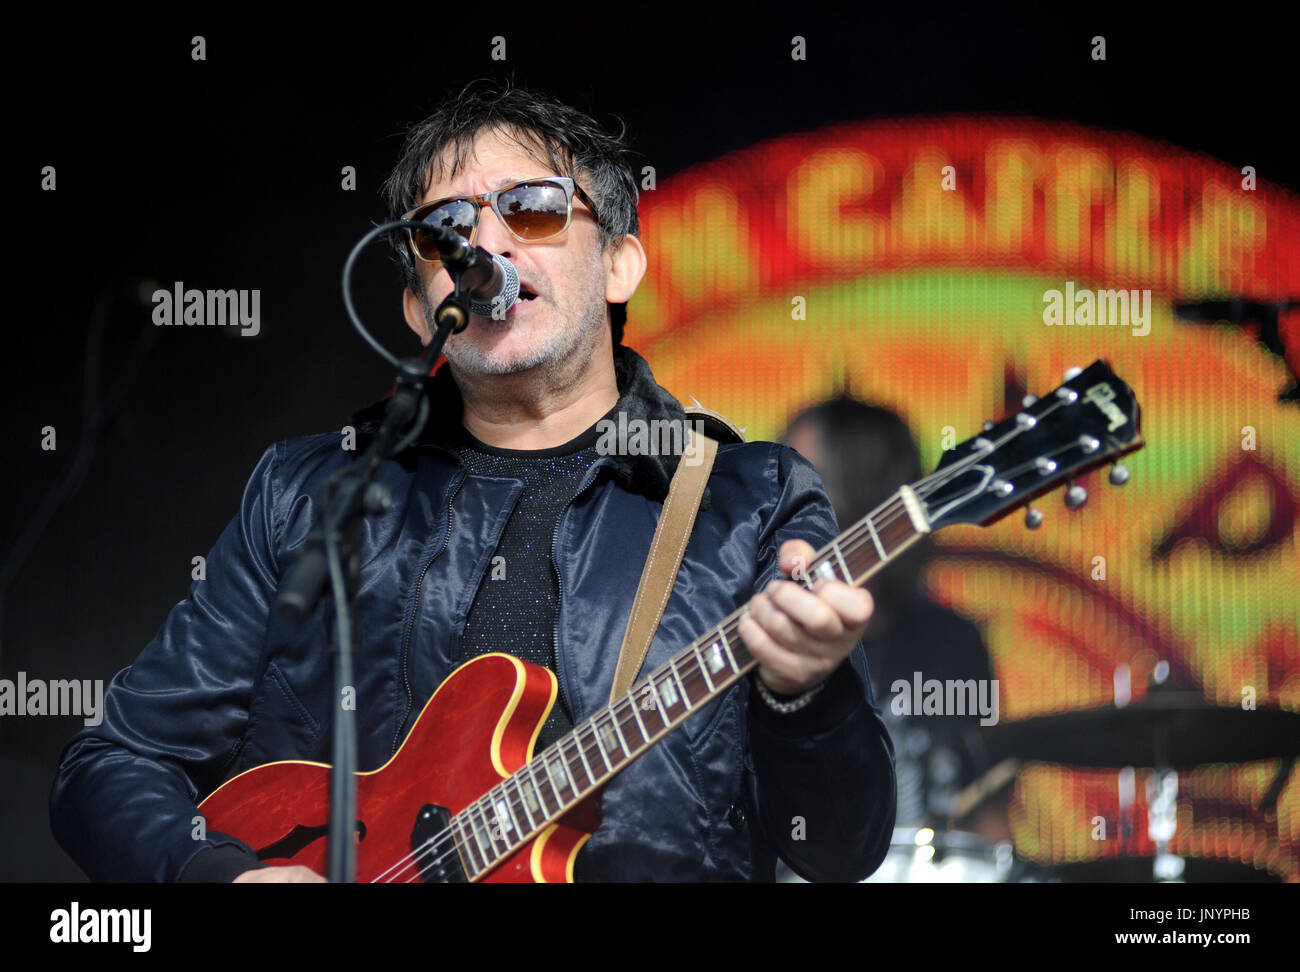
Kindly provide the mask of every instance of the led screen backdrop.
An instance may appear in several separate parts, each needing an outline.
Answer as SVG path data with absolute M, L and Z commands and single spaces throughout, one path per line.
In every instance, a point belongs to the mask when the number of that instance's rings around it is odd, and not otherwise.
M 1012 410 L 1025 393 L 1053 389 L 1066 369 L 1104 356 L 1139 395 L 1146 448 L 1129 459 L 1133 481 L 1115 490 L 1101 470 L 1083 479 L 1091 498 L 1082 512 L 1065 511 L 1059 492 L 1039 501 L 1047 520 L 1036 533 L 1023 529 L 1018 514 L 990 527 L 943 531 L 928 580 L 936 595 L 982 625 L 1001 685 L 1001 721 L 1113 702 L 1116 667 L 1127 664 L 1137 701 L 1159 660 L 1217 705 L 1300 707 L 1299 569 L 1296 528 L 1300 475 L 1300 406 L 1277 401 L 1288 382 L 1286 366 L 1242 327 L 1180 321 L 1173 309 L 1181 302 L 1231 296 L 1267 301 L 1300 295 L 1300 202 L 1243 167 L 1125 134 L 1025 120 L 956 117 L 849 125 L 787 137 L 695 167 L 642 193 L 642 236 L 650 255 L 650 273 L 631 306 L 627 336 L 674 395 L 722 411 L 755 438 L 776 438 L 795 410 L 843 390 L 899 410 L 919 437 L 927 470 L 947 448 Z M 1290 880 L 1300 879 L 1300 783 L 1290 780 L 1272 812 L 1257 810 L 1277 763 L 1209 765 L 1179 776 L 1177 854 L 1253 866 Z M 1136 834 L 1122 842 L 1116 826 L 1118 773 L 1033 763 L 1017 779 L 1011 816 L 1019 852 L 1030 859 L 1055 862 L 1150 853 L 1143 770 L 1136 773 Z M 1300 351 L 1298 319 L 1282 316 L 1292 364 Z M 1102 294 L 1121 290 L 1128 291 L 1128 307 Z

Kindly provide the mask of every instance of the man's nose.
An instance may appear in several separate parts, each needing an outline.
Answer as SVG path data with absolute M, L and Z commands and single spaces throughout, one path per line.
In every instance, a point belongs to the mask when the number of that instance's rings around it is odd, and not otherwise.
M 476 243 L 490 252 L 508 257 L 512 256 L 512 251 L 517 241 L 506 228 L 491 206 L 485 205 L 480 208 L 478 230 Z

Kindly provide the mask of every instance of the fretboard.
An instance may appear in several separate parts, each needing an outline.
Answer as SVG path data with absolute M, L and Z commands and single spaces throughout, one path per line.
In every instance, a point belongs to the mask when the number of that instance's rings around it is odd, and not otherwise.
M 688 718 L 735 683 L 757 665 L 737 631 L 746 608 L 741 608 L 636 684 L 627 694 L 583 721 L 523 767 L 453 817 L 449 829 L 470 880 L 484 876 L 533 837 L 587 797 Z M 906 486 L 816 554 L 807 568 L 793 578 L 811 589 L 819 577 L 859 585 L 930 530 L 921 505 L 910 488 Z

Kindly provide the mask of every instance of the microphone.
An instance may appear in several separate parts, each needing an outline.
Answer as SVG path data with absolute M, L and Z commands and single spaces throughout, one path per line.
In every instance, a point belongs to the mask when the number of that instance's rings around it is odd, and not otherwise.
M 469 290 L 471 314 L 492 318 L 497 308 L 501 314 L 519 300 L 520 290 L 518 273 L 513 263 L 501 255 L 492 253 L 479 246 L 472 246 L 460 235 L 444 227 L 424 226 L 423 229 L 433 237 L 443 263 L 451 273 L 459 275 L 463 285 Z

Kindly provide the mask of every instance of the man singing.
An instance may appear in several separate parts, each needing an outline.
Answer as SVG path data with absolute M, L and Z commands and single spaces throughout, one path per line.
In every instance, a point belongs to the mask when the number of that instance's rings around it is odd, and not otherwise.
M 600 420 L 689 421 L 640 356 L 621 344 L 626 308 L 647 267 L 638 231 L 636 187 L 625 144 L 571 107 L 524 89 L 472 86 L 411 131 L 385 192 L 391 215 L 449 227 L 518 267 L 522 298 L 499 319 L 477 315 L 445 344 L 446 363 L 427 383 L 433 415 L 419 441 L 379 470 L 394 502 L 360 529 L 355 671 L 359 769 L 375 770 L 395 754 L 427 699 L 456 667 L 485 652 L 504 652 L 554 671 L 559 695 L 537 743 L 538 751 L 608 701 L 624 629 L 669 484 L 682 455 L 616 455 L 599 444 Z M 867 591 L 821 578 L 811 591 L 787 579 L 837 532 L 833 513 L 813 467 L 787 447 L 734 438 L 720 445 L 677 580 L 641 670 L 650 671 L 734 611 L 749 605 L 738 630 L 759 666 L 610 781 L 601 794 L 602 823 L 575 858 L 576 881 L 772 880 L 778 855 L 807 880 L 854 881 L 871 874 L 887 851 L 895 812 L 893 749 L 872 698 L 860 637 L 872 613 Z M 276 443 L 254 469 L 239 512 L 207 557 L 207 569 L 132 666 L 116 675 L 105 698 L 103 723 L 79 733 L 66 747 L 50 799 L 53 830 L 62 846 L 97 881 L 322 881 L 305 867 L 265 867 L 236 835 L 196 830 L 197 802 L 237 773 L 274 760 L 328 760 L 333 694 L 328 602 L 297 625 L 277 616 L 273 602 L 313 523 L 323 480 L 356 457 L 328 434 Z M 453 286 L 424 234 L 403 239 L 405 321 L 428 344 L 433 310 Z

